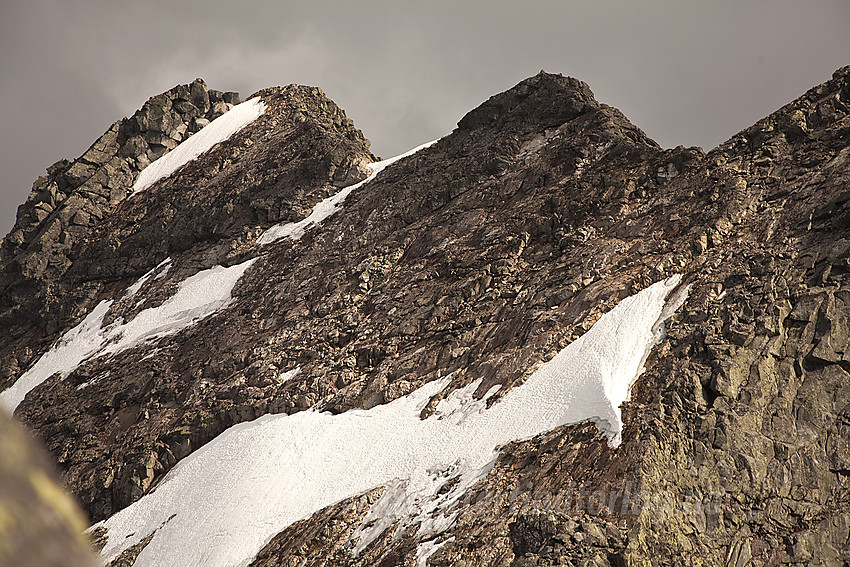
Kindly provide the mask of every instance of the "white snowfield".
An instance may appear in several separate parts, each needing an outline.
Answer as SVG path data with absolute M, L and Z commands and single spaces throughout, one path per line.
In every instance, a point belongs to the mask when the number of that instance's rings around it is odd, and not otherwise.
M 239 278 L 256 259 L 252 259 L 231 267 L 218 266 L 199 272 L 179 283 L 177 293 L 157 307 L 143 310 L 127 323 L 120 317 L 104 329 L 103 320 L 114 301 L 101 301 L 85 318 L 81 323 L 69 331 L 25 373 L 10 387 L 0 394 L 0 406 L 11 414 L 30 391 L 56 373 L 65 378 L 83 362 L 89 359 L 118 353 L 146 342 L 174 334 L 226 307 L 232 301 L 231 291 Z M 166 260 L 157 267 L 145 274 L 125 292 L 124 297 L 133 297 L 158 268 L 170 265 L 170 260 Z
M 358 553 L 387 527 L 421 521 L 417 564 L 422 564 L 437 547 L 435 536 L 453 524 L 458 498 L 492 468 L 500 447 L 512 441 L 528 439 L 562 425 L 592 420 L 613 446 L 619 443 L 622 426 L 619 405 L 629 397 L 629 388 L 642 371 L 649 350 L 664 338 L 664 321 L 685 301 L 687 290 L 676 275 L 620 302 L 591 328 L 487 410 L 485 402 L 472 396 L 480 381 L 453 392 L 438 405 L 436 414 L 423 421 L 418 415 L 430 398 L 449 384 L 450 376 L 427 384 L 407 396 L 369 410 L 355 410 L 337 415 L 311 410 L 291 415 L 269 415 L 232 427 L 176 465 L 154 491 L 100 524 L 106 527 L 108 539 L 101 555 L 105 562 L 152 534 L 153 538 L 137 558 L 134 566 L 240 566 L 248 564 L 272 537 L 297 520 L 307 518 L 324 507 L 380 486 L 388 487 L 357 530 L 351 551 Z M 438 495 L 439 486 L 458 474 L 461 482 L 447 493 Z
M 161 179 L 169 176 L 181 167 L 209 150 L 217 144 L 226 140 L 262 115 L 266 109 L 266 105 L 258 96 L 235 106 L 225 113 L 214 120 L 198 132 L 183 141 L 175 148 L 150 164 L 141 171 L 134 184 L 132 190 L 133 195 L 148 188 Z
M 262 246 L 284 238 L 289 238 L 293 240 L 299 240 L 309 228 L 316 226 L 340 210 L 343 203 L 351 193 L 371 181 L 388 166 L 396 162 L 436 143 L 439 140 L 434 140 L 392 158 L 366 165 L 370 171 L 370 175 L 366 179 L 344 188 L 332 196 L 325 199 L 314 206 L 310 215 L 299 221 L 287 223 L 281 223 L 268 228 L 259 238 L 257 243 Z

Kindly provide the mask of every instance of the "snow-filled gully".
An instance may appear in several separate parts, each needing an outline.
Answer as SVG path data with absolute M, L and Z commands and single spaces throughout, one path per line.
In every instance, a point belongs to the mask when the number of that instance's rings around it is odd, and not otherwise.
M 588 330 L 490 408 L 472 396 L 479 382 L 451 393 L 438 405 L 436 413 L 423 421 L 418 415 L 430 398 L 448 385 L 450 377 L 428 383 L 407 396 L 368 410 L 352 410 L 337 416 L 314 409 L 290 415 L 269 415 L 232 427 L 176 465 L 154 491 L 102 523 L 109 537 L 101 555 L 107 561 L 154 533 L 153 537 L 135 561 L 137 567 L 163 565 L 246 566 L 266 542 L 285 528 L 327 506 L 382 485 L 388 487 L 355 534 L 354 552 L 358 552 L 389 526 L 421 521 L 419 533 L 430 538 L 449 527 L 455 518 L 451 505 L 475 482 L 490 470 L 500 447 L 512 441 L 527 439 L 563 425 L 592 419 L 613 445 L 618 445 L 622 427 L 619 408 L 642 369 L 649 350 L 664 337 L 664 322 L 684 300 L 687 292 L 676 275 L 623 300 Z M 447 475 L 461 480 L 449 493 L 436 496 Z
M 230 292 L 243 273 L 257 258 L 253 258 L 236 266 L 215 266 L 197 273 L 180 283 L 176 294 L 159 307 L 144 310 L 126 324 L 122 318 L 103 329 L 103 321 L 114 301 L 103 300 L 89 312 L 82 322 L 67 332 L 31 367 L 10 387 L 0 393 L 0 408 L 13 413 L 29 392 L 56 373 L 65 378 L 86 360 L 118 353 L 147 342 L 173 334 L 226 307 L 231 301 Z M 190 162 L 241 130 L 261 116 L 268 107 L 258 96 L 235 106 L 197 133 L 181 142 L 178 146 L 143 169 L 135 180 L 131 193 L 135 194 L 144 191 L 161 179 L 168 177 Z M 170 266 L 169 259 L 147 273 L 125 290 L 124 297 L 133 297 L 158 269 L 157 279 L 163 276 Z
M 315 205 L 309 215 L 300 221 L 275 225 L 266 230 L 258 239 L 258 244 L 263 245 L 272 243 L 283 238 L 289 238 L 293 240 L 299 240 L 309 228 L 320 225 L 323 221 L 337 212 L 350 194 L 372 180 L 387 167 L 396 162 L 436 143 L 439 140 L 433 140 L 392 158 L 373 163 L 366 166 L 370 171 L 370 175 L 362 181 L 344 188 L 335 194 Z
M 57 372 L 65 378 L 86 360 L 118 353 L 141 344 L 173 334 L 221 310 L 232 302 L 230 293 L 240 277 L 257 258 L 254 257 L 233 267 L 215 266 L 191 276 L 179 284 L 178 293 L 159 307 L 143 311 L 127 324 L 121 319 L 106 328 L 102 328 L 104 318 L 114 302 L 110 300 L 101 301 L 78 325 L 67 332 L 26 372 L 12 386 L 0 393 L 0 408 L 13 413 L 29 392 Z M 160 179 L 169 175 L 216 144 L 227 139 L 262 114 L 267 106 L 259 99 L 251 99 L 232 109 L 142 171 L 133 190 L 142 191 Z M 366 179 L 345 188 L 315 205 L 310 215 L 300 221 L 275 225 L 266 230 L 256 243 L 260 246 L 283 239 L 298 240 L 309 230 L 336 213 L 350 194 L 373 179 L 388 166 L 433 144 L 434 140 L 395 157 L 367 165 L 371 173 Z M 171 265 L 168 259 L 144 275 L 124 292 L 124 297 L 134 296 L 154 273 L 162 267 L 156 278 L 160 278 Z

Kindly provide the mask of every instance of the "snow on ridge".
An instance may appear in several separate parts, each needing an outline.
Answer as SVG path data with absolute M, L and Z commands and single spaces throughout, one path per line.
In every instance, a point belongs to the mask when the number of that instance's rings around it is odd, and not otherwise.
M 458 512 L 455 506 L 464 493 L 493 467 L 500 447 L 512 441 L 528 439 L 560 426 L 591 419 L 614 447 L 619 443 L 622 426 L 618 406 L 629 396 L 629 387 L 642 371 L 649 350 L 664 338 L 664 322 L 685 299 L 687 287 L 676 290 L 681 278 L 674 276 L 621 301 L 590 329 L 489 408 L 472 396 L 480 381 L 448 394 L 428 420 L 418 417 L 430 398 L 449 385 L 450 376 L 428 383 L 406 396 L 368 410 L 352 410 L 335 416 L 313 409 L 291 415 L 268 415 L 232 427 L 178 463 L 155 490 L 100 524 L 107 528 L 107 541 L 101 556 L 106 563 L 127 548 L 156 532 L 135 562 L 136 567 L 166 564 L 224 566 L 247 565 L 270 539 L 296 521 L 307 518 L 322 508 L 382 485 L 387 489 L 370 510 L 351 542 L 355 554 L 397 521 L 399 529 L 421 520 L 418 536 L 425 543 L 451 526 Z M 416 551 L 420 565 L 439 544 L 431 543 Z M 439 488 L 450 478 L 461 477 L 452 489 L 440 495 Z
M 289 238 L 293 240 L 299 240 L 310 227 L 316 226 L 337 212 L 350 193 L 371 181 L 388 166 L 396 162 L 436 143 L 439 140 L 433 140 L 397 156 L 367 165 L 370 171 L 370 175 L 366 179 L 344 188 L 335 194 L 316 204 L 309 215 L 300 221 L 285 223 L 280 223 L 269 228 L 259 237 L 257 244 L 262 246 L 284 238 Z
M 63 379 L 88 359 L 120 353 L 143 343 L 171 335 L 213 314 L 232 302 L 231 292 L 237 281 L 256 258 L 229 267 L 217 266 L 197 273 L 181 282 L 176 293 L 159 306 L 143 310 L 128 322 L 119 318 L 104 329 L 103 320 L 114 301 L 101 301 L 85 318 L 81 323 L 67 332 L 26 372 L 10 387 L 0 394 L 0 406 L 11 414 L 31 390 L 58 372 Z M 170 258 L 144 275 L 126 290 L 123 297 L 132 297 L 157 269 L 171 264 Z
M 175 148 L 150 164 L 141 171 L 134 184 L 132 190 L 133 194 L 143 191 L 161 179 L 169 176 L 187 163 L 197 158 L 217 144 L 226 140 L 262 115 L 267 107 L 260 97 L 255 97 L 235 106 L 214 120 L 204 128 L 182 142 Z

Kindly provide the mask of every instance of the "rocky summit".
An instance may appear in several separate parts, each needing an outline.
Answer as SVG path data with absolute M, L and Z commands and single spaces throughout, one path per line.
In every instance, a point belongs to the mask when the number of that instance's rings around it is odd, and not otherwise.
M 706 154 L 701 148 L 663 149 L 617 110 L 598 102 L 584 82 L 542 72 L 472 109 L 446 137 L 397 159 L 379 161 L 354 123 L 318 88 L 293 85 L 262 90 L 242 102 L 238 94 L 211 90 L 199 79 L 152 98 L 130 118 L 118 121 L 77 160 L 56 162 L 35 183 L 13 229 L 0 243 L 0 403 L 46 447 L 52 465 L 13 423 L 0 424 L 0 565 L 88 565 L 79 535 L 85 524 L 54 481 L 53 467 L 92 524 L 88 536 L 102 563 L 118 565 L 387 566 L 744 566 L 850 565 L 850 66 Z M 148 186 L 136 181 L 150 167 L 161 174 Z

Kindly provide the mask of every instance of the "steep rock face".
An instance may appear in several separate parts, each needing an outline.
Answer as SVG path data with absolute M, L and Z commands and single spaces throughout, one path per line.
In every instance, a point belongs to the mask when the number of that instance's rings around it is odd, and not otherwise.
M 30 392 L 16 415 L 40 434 L 63 469 L 65 480 L 95 520 L 105 517 L 144 496 L 174 464 L 231 425 L 269 413 L 295 413 L 317 405 L 335 413 L 384 404 L 450 373 L 453 380 L 422 412 L 428 416 L 443 396 L 480 378 L 479 395 L 499 386 L 491 404 L 584 331 L 619 300 L 675 272 L 690 284 L 689 300 L 669 326 L 669 337 L 653 352 L 625 410 L 623 444 L 612 450 L 591 424 L 572 425 L 505 447 L 491 471 L 462 497 L 452 526 L 424 536 L 411 526 L 398 533 L 391 527 L 357 556 L 350 540 L 381 489 L 347 500 L 291 525 L 258 554 L 254 565 L 547 565 L 707 565 L 844 564 L 849 534 L 847 421 L 848 263 L 847 181 L 850 174 L 850 67 L 706 155 L 698 148 L 661 149 L 618 112 L 595 101 L 587 84 L 542 72 L 469 112 L 451 135 L 391 167 L 349 196 L 342 210 L 300 238 L 259 245 L 256 237 L 270 224 L 299 220 L 321 199 L 364 176 L 369 146 L 345 116 L 317 90 L 292 86 L 258 93 L 270 107 L 255 123 L 147 191 L 125 200 L 67 255 L 69 313 L 55 325 L 64 332 L 101 298 L 115 298 L 103 321 L 128 321 L 167 300 L 187 275 L 255 258 L 221 310 L 176 334 L 84 362 L 64 379 L 54 376 Z M 48 345 L 59 333 L 21 324 L 27 330 L 1 346 L 16 354 L 28 344 Z M 9 383 L 30 366 L 24 361 L 9 371 Z M 153 268 L 132 294 L 127 286 Z M 120 560 L 130 564 L 145 542 Z
M 37 179 L 26 202 L 19 207 L 15 227 L 0 243 L 0 321 L 5 335 L 14 339 L 1 345 L 0 385 L 6 385 L 46 344 L 72 318 L 78 317 L 80 310 L 88 307 L 85 301 L 67 301 L 67 294 L 73 293 L 79 282 L 69 282 L 64 274 L 73 263 L 71 257 L 73 248 L 91 237 L 92 228 L 113 212 L 116 206 L 126 198 L 138 173 L 148 165 L 239 102 L 239 93 L 210 90 L 200 78 L 190 84 L 180 85 L 147 101 L 131 118 L 117 121 L 81 156 L 72 162 L 61 160 L 48 168 L 47 175 Z
M 647 449 L 641 478 L 647 490 L 669 494 L 681 501 L 686 494 L 714 495 L 714 517 L 696 513 L 641 518 L 641 538 L 633 547 L 642 557 L 670 549 L 711 562 L 735 565 L 760 564 L 843 565 L 850 558 L 846 412 L 848 407 L 847 316 L 848 229 L 847 190 L 850 185 L 850 67 L 837 71 L 833 78 L 709 153 L 704 181 L 705 208 L 720 212 L 708 233 L 708 248 L 702 253 L 689 311 L 670 336 L 670 346 L 649 369 L 635 408 Z

